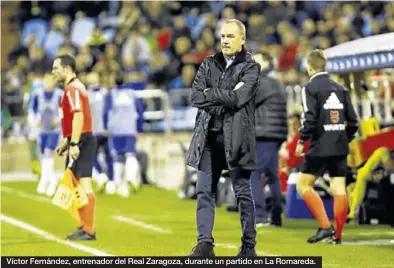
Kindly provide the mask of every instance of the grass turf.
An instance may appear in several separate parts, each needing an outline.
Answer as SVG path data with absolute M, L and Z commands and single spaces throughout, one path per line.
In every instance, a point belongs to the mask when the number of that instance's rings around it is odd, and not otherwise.
M 195 200 L 179 200 L 174 192 L 146 186 L 142 191 L 126 199 L 116 196 L 97 195 L 97 216 L 96 220 L 97 240 L 77 243 L 118 256 L 183 256 L 188 254 L 196 242 L 195 217 Z M 258 229 L 257 248 L 259 255 L 302 256 L 323 256 L 323 267 L 390 267 L 394 261 L 394 230 L 387 226 L 370 226 L 346 225 L 343 237 L 344 241 L 362 244 L 329 245 L 322 243 L 310 245 L 305 242 L 307 237 L 315 232 L 316 222 L 312 220 L 284 220 L 284 227 L 280 228 L 267 227 Z M 76 229 L 76 222 L 72 220 L 68 213 L 52 205 L 49 198 L 35 195 L 35 182 L 2 182 L 1 201 L 1 214 L 26 223 L 52 234 L 61 239 Z M 1 237 L 2 255 L 37 256 L 78 256 L 91 254 L 57 242 L 51 241 L 2 220 Z M 214 232 L 216 246 L 215 251 L 218 256 L 234 256 L 240 244 L 240 226 L 238 214 L 226 212 L 223 206 L 217 210 Z M 119 218 L 127 221 L 118 221 Z

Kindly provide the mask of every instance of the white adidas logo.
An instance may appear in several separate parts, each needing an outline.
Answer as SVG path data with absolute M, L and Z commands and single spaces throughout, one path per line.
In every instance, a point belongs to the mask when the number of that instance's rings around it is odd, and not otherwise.
M 327 110 L 332 109 L 343 109 L 343 105 L 339 100 L 337 96 L 333 91 L 326 101 L 324 105 L 323 104 L 323 108 Z

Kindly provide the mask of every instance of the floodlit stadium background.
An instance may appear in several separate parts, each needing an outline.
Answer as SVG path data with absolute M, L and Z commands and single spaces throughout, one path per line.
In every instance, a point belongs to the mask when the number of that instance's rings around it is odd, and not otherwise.
M 353 40 L 394 31 L 394 4 L 389 2 L 336 3 L 324 1 L 314 2 L 277 1 L 181 2 L 137 2 L 105 1 L 83 2 L 63 1 L 57 2 L 1 1 L 2 18 L 1 126 L 2 149 L 1 170 L 2 176 L 1 199 L 2 255 L 187 255 L 196 240 L 194 200 L 180 200 L 178 190 L 183 182 L 185 171 L 183 150 L 190 141 L 196 110 L 189 106 L 188 96 L 195 73 L 202 59 L 219 48 L 219 31 L 224 20 L 237 17 L 247 25 L 247 48 L 252 52 L 263 50 L 274 55 L 278 78 L 286 85 L 289 114 L 301 111 L 300 89 L 308 79 L 302 69 L 303 60 L 307 52 L 314 48 L 326 49 Z M 151 184 L 129 198 L 98 194 L 97 224 L 98 240 L 81 249 L 73 244 L 65 244 L 62 238 L 74 228 L 74 223 L 67 213 L 52 205 L 49 198 L 35 194 L 37 178 L 33 171 L 26 119 L 26 104 L 34 87 L 50 69 L 53 57 L 60 53 L 70 53 L 76 57 L 78 75 L 83 82 L 90 83 L 86 79 L 88 72 L 100 73 L 100 84 L 108 89 L 115 85 L 115 73 L 124 72 L 127 82 L 139 92 L 145 103 L 145 133 L 139 137 L 138 146 L 149 157 L 148 176 Z M 285 220 L 283 229 L 269 227 L 258 230 L 258 251 L 260 255 L 322 255 L 325 267 L 387 267 L 393 262 L 394 230 L 388 225 L 363 225 L 351 224 L 345 226 L 344 237 L 351 244 L 338 247 L 323 244 L 307 245 L 304 240 L 316 227 L 314 220 Z M 380 124 L 384 126 L 393 125 L 391 96 L 394 96 L 393 69 L 367 70 L 365 76 L 371 93 L 352 91 L 352 99 L 358 103 L 357 110 L 361 118 L 371 117 L 370 106 L 378 107 Z M 238 215 L 227 213 L 224 205 L 219 208 L 215 227 L 216 249 L 217 255 L 234 255 L 240 242 Z M 56 167 L 61 177 L 63 158 L 56 157 Z M 341 81 L 342 75 L 334 75 Z

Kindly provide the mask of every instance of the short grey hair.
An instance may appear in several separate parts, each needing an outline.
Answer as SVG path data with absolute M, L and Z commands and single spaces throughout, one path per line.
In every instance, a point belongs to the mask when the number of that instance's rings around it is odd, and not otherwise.
M 240 31 L 242 35 L 246 38 L 246 28 L 245 26 L 240 20 L 236 19 L 230 19 L 226 21 L 225 24 L 229 24 L 232 23 L 236 24 Z

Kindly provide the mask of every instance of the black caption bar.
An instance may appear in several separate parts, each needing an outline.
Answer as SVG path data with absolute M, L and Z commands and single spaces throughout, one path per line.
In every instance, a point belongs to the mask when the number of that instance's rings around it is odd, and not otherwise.
M 88 265 L 92 266 L 107 267 L 127 266 L 140 267 L 148 265 L 152 268 L 158 267 L 177 266 L 198 267 L 212 266 L 219 267 L 240 267 L 240 265 L 249 267 L 266 266 L 271 268 L 282 267 L 295 267 L 322 268 L 322 257 L 250 257 L 217 257 L 213 258 L 191 257 L 11 257 L 3 256 L 1 259 L 2 267 L 34 267 L 38 266 L 53 267 L 80 267 Z

